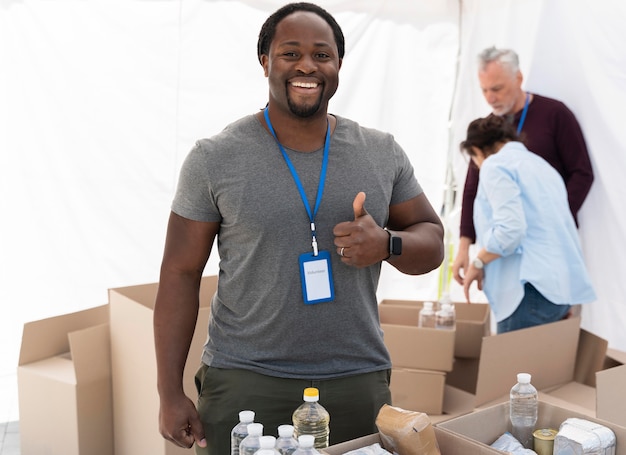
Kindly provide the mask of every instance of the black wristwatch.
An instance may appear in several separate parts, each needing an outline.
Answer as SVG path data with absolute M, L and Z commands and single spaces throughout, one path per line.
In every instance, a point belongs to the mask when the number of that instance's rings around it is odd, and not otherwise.
M 398 256 L 402 254 L 402 237 L 394 235 L 391 231 L 386 228 L 384 228 L 389 235 L 389 256 L 385 259 L 388 259 L 393 256 Z

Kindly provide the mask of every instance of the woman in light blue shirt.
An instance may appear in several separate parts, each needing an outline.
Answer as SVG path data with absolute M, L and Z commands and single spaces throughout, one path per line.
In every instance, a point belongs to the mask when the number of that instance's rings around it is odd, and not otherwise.
M 566 189 L 562 178 L 544 159 L 529 151 L 520 140 L 513 126 L 502 117 L 491 115 L 474 121 L 469 125 L 466 140 L 460 144 L 461 150 L 468 154 L 480 170 L 479 184 L 474 206 L 474 222 L 480 249 L 463 278 L 465 295 L 469 303 L 469 288 L 473 281 L 484 291 L 496 319 L 498 333 L 515 330 L 560 320 L 567 316 L 571 305 L 594 301 L 596 296 L 584 262 L 577 229 L 569 208 Z

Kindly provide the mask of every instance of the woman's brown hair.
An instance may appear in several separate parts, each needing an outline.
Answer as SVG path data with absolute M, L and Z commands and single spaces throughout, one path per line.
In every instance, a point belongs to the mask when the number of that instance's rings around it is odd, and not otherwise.
M 494 153 L 494 144 L 502 142 L 517 141 L 521 140 L 515 128 L 506 118 L 492 114 L 483 118 L 479 118 L 471 122 L 468 127 L 466 139 L 460 143 L 460 150 L 467 153 L 471 156 L 476 155 L 471 147 L 476 147 L 483 151 L 484 155 L 488 156 Z

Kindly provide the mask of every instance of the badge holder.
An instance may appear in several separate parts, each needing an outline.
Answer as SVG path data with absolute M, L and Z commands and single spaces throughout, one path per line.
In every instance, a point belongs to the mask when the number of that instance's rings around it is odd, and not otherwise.
M 301 254 L 299 258 L 301 280 L 304 304 L 313 304 L 334 301 L 334 287 L 332 277 L 330 252 L 326 251 L 319 251 L 316 257 L 313 252 Z

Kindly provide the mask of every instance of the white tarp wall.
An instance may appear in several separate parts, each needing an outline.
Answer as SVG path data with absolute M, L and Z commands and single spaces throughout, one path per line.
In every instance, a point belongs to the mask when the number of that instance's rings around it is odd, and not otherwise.
M 0 183 L 2 220 L 0 224 L 0 344 L 0 374 L 14 371 L 23 322 L 106 303 L 108 288 L 157 281 L 167 219 L 180 164 L 196 139 L 217 133 L 229 122 L 265 106 L 268 86 L 256 58 L 256 40 L 261 24 L 283 1 L 133 0 L 0 0 Z M 617 181 L 626 171 L 624 139 L 620 136 L 618 107 L 626 105 L 625 10 L 621 0 L 590 2 L 583 0 L 329 0 L 317 2 L 336 16 L 346 35 L 347 51 L 331 111 L 355 119 L 364 125 L 391 131 L 413 160 L 417 175 L 437 211 L 443 204 L 447 163 L 451 161 L 461 188 L 467 164 L 456 150 L 468 121 L 489 111 L 481 96 L 476 79 L 475 56 L 486 45 L 509 46 L 519 51 L 528 89 L 564 100 L 580 118 L 591 152 L 597 179 L 581 214 L 581 236 L 599 299 L 583 311 L 583 326 L 609 340 L 611 346 L 626 350 L 625 282 L 619 273 L 626 269 L 619 247 L 625 243 L 624 187 Z M 434 299 L 438 293 L 439 271 L 420 277 L 406 277 L 385 266 L 379 292 L 379 298 Z M 449 225 L 452 238 L 458 237 L 458 210 Z M 207 265 L 206 274 L 216 272 L 216 257 Z M 461 299 L 460 287 L 452 285 L 453 297 Z

